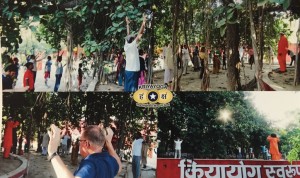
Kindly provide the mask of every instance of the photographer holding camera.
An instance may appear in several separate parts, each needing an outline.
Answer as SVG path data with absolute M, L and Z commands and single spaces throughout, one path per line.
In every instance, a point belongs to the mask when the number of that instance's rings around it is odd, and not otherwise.
M 100 127 L 95 125 L 87 126 L 82 133 L 79 141 L 80 149 L 80 153 L 83 158 L 78 168 L 74 173 L 74 176 L 71 172 L 66 166 L 56 151 L 60 142 L 61 136 L 60 137 L 61 130 L 53 124 L 51 126 L 51 132 L 48 132 L 50 137 L 50 141 L 48 146 L 49 160 L 51 162 L 57 177 L 70 178 L 85 178 L 83 177 L 94 178 L 102 177 L 109 178 L 113 178 L 121 171 L 122 167 L 121 161 L 114 149 L 111 143 L 112 133 L 113 132 L 109 132 L 105 135 Z M 107 151 L 102 150 L 104 147 Z
M 143 16 L 143 21 L 141 25 L 140 29 L 137 35 L 131 35 L 130 32 L 130 28 L 129 26 L 130 22 L 127 16 L 126 18 L 127 30 L 127 34 L 125 42 L 124 49 L 126 56 L 125 78 L 124 91 L 127 92 L 133 92 L 137 90 L 138 86 L 138 82 L 140 67 L 139 55 L 138 48 L 138 43 L 142 36 L 144 32 L 147 19 L 145 13 Z

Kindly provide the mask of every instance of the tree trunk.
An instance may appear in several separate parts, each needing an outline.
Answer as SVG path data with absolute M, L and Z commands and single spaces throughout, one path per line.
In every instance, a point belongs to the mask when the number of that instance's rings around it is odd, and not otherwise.
M 154 19 L 155 19 L 154 17 L 150 23 L 149 28 L 149 41 L 148 58 L 148 64 L 147 69 L 148 67 L 147 76 L 147 82 L 148 84 L 152 84 L 153 82 L 153 67 L 152 62 L 154 58 L 154 51 L 155 41 L 154 34 L 155 36 L 154 31 Z
M 188 40 L 187 29 L 188 23 L 187 19 L 187 15 L 188 11 L 187 13 L 187 8 L 186 6 L 184 9 L 184 22 L 183 26 L 184 34 L 185 44 L 189 45 L 188 44 Z M 185 2 L 186 4 L 185 5 L 187 6 L 187 2 Z
M 68 55 L 65 76 L 65 91 L 71 91 L 73 85 L 72 76 L 73 60 L 73 36 L 72 27 L 70 27 L 68 28 L 67 43 L 67 49 Z
M 262 72 L 263 64 L 264 48 L 264 17 L 265 19 L 264 12 L 264 6 L 260 7 L 261 9 L 261 14 L 260 19 L 259 30 L 260 34 L 259 39 L 259 45 L 260 49 L 259 56 L 260 56 L 259 60 L 259 64 L 257 69 L 255 70 L 260 70 L 258 71 Z
M 300 84 L 300 64 L 299 59 L 300 61 L 299 57 L 300 57 L 298 54 L 299 54 L 299 50 L 300 50 L 298 46 L 298 45 L 300 42 L 300 18 L 298 19 L 299 21 L 299 25 L 297 33 L 297 43 L 296 54 L 295 69 L 294 85 L 296 86 Z
M 238 50 L 240 37 L 239 34 L 239 24 L 235 23 L 236 24 L 227 24 L 226 37 L 226 45 L 229 51 L 229 58 L 226 60 L 228 61 L 227 66 L 228 66 L 227 71 L 227 90 L 230 91 L 241 90 L 240 74 L 239 63 L 239 54 Z M 230 4 L 235 2 L 232 0 L 222 0 L 224 6 L 228 6 Z M 232 16 L 236 19 L 232 19 L 232 22 L 236 20 L 238 16 L 237 14 L 237 10 L 234 10 L 234 15 Z
M 180 0 L 174 0 L 173 3 L 174 10 L 173 17 L 172 35 L 172 47 L 173 53 L 174 71 L 174 78 L 173 87 L 172 87 L 174 91 L 180 91 L 180 83 L 181 75 L 178 74 L 177 55 L 176 56 L 177 42 L 177 38 L 178 24 L 179 8 L 180 4 Z
M 254 51 L 255 67 L 256 71 L 255 72 L 255 76 L 257 80 L 257 86 L 259 91 L 261 91 L 262 90 L 260 85 L 262 82 L 262 67 L 259 60 L 258 55 L 257 37 L 256 36 L 255 28 L 253 20 L 252 5 L 251 1 L 248 1 L 249 10 L 249 14 L 250 24 L 251 34 L 252 46 Z
M 203 78 L 201 84 L 201 90 L 204 91 L 208 91 L 210 86 L 210 78 L 208 62 L 208 49 L 210 46 L 210 36 L 211 28 L 210 21 L 212 16 L 211 15 L 207 15 L 207 18 L 205 23 L 206 29 L 206 55 L 207 57 L 204 62 L 204 69 Z M 209 3 L 208 8 L 211 8 L 212 4 L 210 0 Z

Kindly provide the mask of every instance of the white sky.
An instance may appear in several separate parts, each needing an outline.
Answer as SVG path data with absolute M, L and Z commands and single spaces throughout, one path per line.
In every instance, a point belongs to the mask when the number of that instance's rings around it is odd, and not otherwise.
M 296 112 L 294 111 L 300 111 L 300 92 L 250 92 L 250 98 L 249 98 L 260 113 L 264 114 L 274 127 L 282 128 L 286 128 L 289 124 L 294 123 L 299 123 L 299 119 L 300 119 L 295 116 Z

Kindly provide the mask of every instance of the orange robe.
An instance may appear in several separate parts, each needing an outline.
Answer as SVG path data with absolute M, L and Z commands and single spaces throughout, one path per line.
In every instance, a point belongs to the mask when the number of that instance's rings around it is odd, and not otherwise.
M 282 36 L 281 36 L 279 41 L 278 44 L 278 60 L 280 67 L 280 71 L 282 72 L 286 71 L 286 58 L 288 45 L 288 41 L 286 37 L 284 35 Z
M 268 135 L 267 139 L 270 143 L 270 153 L 272 157 L 272 160 L 279 160 L 281 159 L 281 155 L 279 151 L 278 144 L 279 140 L 280 142 L 279 138 L 276 137 L 276 138 L 269 136 Z
M 6 122 L 5 130 L 4 135 L 4 141 L 3 139 L 4 143 L 3 145 L 4 149 L 4 153 L 3 156 L 4 158 L 8 158 L 9 156 L 10 151 L 12 146 L 13 146 L 13 128 L 16 128 L 19 124 L 19 122 L 17 121 L 12 121 L 10 120 Z

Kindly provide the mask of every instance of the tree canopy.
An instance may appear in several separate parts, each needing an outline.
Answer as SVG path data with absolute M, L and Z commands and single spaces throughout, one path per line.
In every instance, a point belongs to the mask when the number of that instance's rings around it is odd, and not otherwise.
M 291 129 L 278 133 L 278 130 L 272 127 L 270 123 L 254 107 L 247 98 L 249 94 L 245 93 L 229 92 L 211 92 L 209 93 L 178 93 L 172 103 L 170 108 L 166 108 L 158 109 L 158 138 L 161 142 L 159 147 L 159 151 L 160 156 L 166 156 L 165 153 L 174 149 L 174 140 L 178 137 L 183 138 L 182 147 L 182 152 L 190 154 L 195 158 L 235 158 L 237 148 L 240 147 L 248 153 L 251 147 L 257 157 L 261 152 L 261 146 L 265 145 L 269 145 L 266 139 L 273 132 L 283 136 L 281 146 L 283 155 L 293 156 L 292 147 L 288 140 L 299 131 Z M 297 140 L 298 136 L 293 139 Z M 297 142 L 292 143 L 297 145 Z
M 80 118 L 86 118 L 87 123 L 91 125 L 102 123 L 107 126 L 112 122 L 111 118 L 113 115 L 115 119 L 113 120 L 117 127 L 116 135 L 118 139 L 117 146 L 117 150 L 129 148 L 131 145 L 125 145 L 125 139 L 131 142 L 133 138 L 132 135 L 139 131 L 144 130 L 145 133 L 150 136 L 151 132 L 156 130 L 157 119 L 155 110 L 137 107 L 131 98 L 129 94 L 121 93 L 89 93 L 85 94 L 77 93 L 4 93 L 3 100 L 3 116 L 11 116 L 22 123 L 20 127 L 22 134 L 33 138 L 41 133 L 41 131 L 46 130 L 52 123 L 60 126 L 64 125 L 64 121 L 68 121 L 77 126 Z

